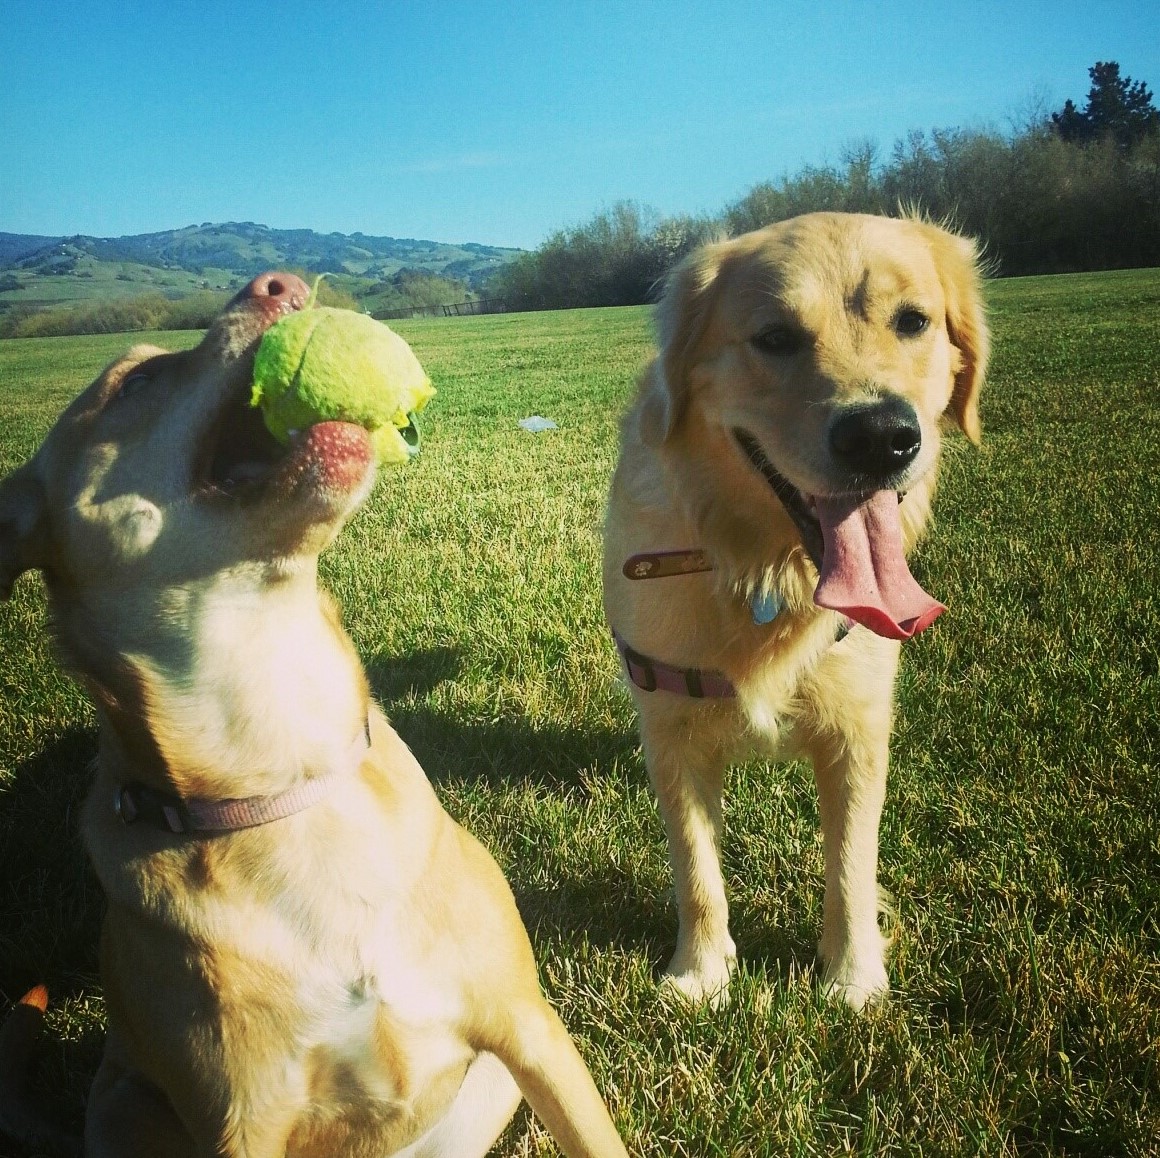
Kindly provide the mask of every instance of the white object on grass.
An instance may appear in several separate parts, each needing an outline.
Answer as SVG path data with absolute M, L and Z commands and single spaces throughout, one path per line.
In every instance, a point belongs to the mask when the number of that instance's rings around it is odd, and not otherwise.
M 536 433 L 559 428 L 556 422 L 538 415 L 534 415 L 529 417 L 521 419 L 518 424 L 521 428 L 530 432 Z

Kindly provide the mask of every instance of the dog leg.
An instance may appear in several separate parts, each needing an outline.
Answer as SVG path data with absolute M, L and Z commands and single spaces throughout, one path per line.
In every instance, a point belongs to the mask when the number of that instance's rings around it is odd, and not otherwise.
M 626 1151 L 586 1065 L 559 1017 L 541 995 L 534 1003 L 524 1002 L 516 1011 L 504 1047 L 504 1060 L 532 1109 L 567 1158 L 626 1158 Z
M 716 743 L 697 743 L 697 730 L 686 721 L 666 720 L 663 727 L 650 728 L 648 718 L 641 713 L 642 744 L 651 781 L 666 828 L 678 911 L 678 936 L 675 952 L 664 973 L 663 988 L 693 1002 L 725 1003 L 728 985 L 736 964 L 736 949 L 729 932 L 728 905 L 720 861 L 722 826 L 722 795 L 725 755 Z
M 102 1061 L 92 1086 L 87 1105 L 85 1124 L 85 1158 L 196 1158 L 195 1145 L 161 1092 L 106 1057 Z
M 888 757 L 886 736 L 864 748 L 850 736 L 815 737 L 806 745 L 812 758 L 818 792 L 825 858 L 825 892 L 823 933 L 819 947 L 826 990 L 856 1008 L 888 991 L 889 983 L 884 963 L 885 941 L 878 924 L 879 898 L 877 883 L 878 832 L 886 785 Z
M 519 1087 L 504 1064 L 493 1054 L 481 1052 L 470 1065 L 455 1101 L 444 1118 L 421 1138 L 400 1152 L 395 1158 L 484 1158 L 513 1115 L 521 1100 Z

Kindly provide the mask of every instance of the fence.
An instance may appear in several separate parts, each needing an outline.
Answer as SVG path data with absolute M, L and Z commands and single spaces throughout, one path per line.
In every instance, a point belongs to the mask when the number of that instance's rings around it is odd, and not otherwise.
M 506 299 L 488 298 L 441 305 L 404 307 L 390 310 L 377 311 L 372 314 L 377 320 L 388 320 L 421 317 L 444 317 L 478 315 L 509 312 Z

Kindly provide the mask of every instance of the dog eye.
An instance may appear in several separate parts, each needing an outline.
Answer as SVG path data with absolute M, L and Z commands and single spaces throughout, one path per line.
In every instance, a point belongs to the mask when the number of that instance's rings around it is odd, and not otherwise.
M 765 353 L 779 357 L 787 357 L 798 353 L 805 344 L 805 337 L 800 331 L 784 326 L 773 326 L 752 337 L 751 342 L 756 348 Z
M 899 335 L 905 337 L 915 337 L 923 333 L 929 325 L 930 321 L 929 317 L 920 310 L 913 308 L 904 308 L 897 315 L 894 322 L 894 328 Z

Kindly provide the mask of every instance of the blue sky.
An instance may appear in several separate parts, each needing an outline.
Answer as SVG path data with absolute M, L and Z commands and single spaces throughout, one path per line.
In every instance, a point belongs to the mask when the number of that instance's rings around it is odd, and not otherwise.
M 381 3 L 334 0 L 218 3 L 5 0 L 0 43 L 0 231 L 117 236 L 207 221 L 251 220 L 277 226 L 534 247 L 554 229 L 578 223 L 624 197 L 666 213 L 715 213 L 759 182 L 840 157 L 844 144 L 870 137 L 885 151 L 910 129 L 989 124 L 1006 129 L 1038 99 L 1057 109 L 1069 95 L 1082 105 L 1091 63 L 1110 59 L 1160 93 L 1160 3 L 1133 2 L 861 3 L 726 0 L 617 3 L 603 0 L 503 4 L 474 0 Z

